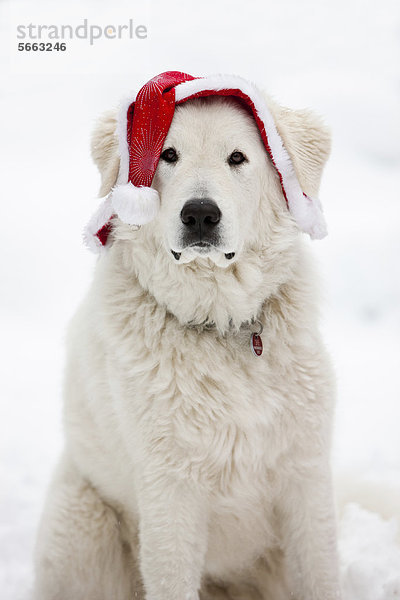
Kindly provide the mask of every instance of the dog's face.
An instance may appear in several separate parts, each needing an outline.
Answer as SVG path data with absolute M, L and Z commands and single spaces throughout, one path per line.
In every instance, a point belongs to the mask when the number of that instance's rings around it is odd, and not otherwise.
M 160 194 L 161 206 L 159 230 L 165 249 L 178 264 L 187 263 L 199 257 L 206 257 L 224 268 L 235 260 L 245 245 L 254 239 L 254 222 L 259 209 L 263 179 L 269 166 L 267 156 L 254 120 L 235 100 L 213 99 L 193 100 L 177 108 L 159 162 L 153 184 Z
M 137 230 L 116 219 L 113 228 L 113 258 L 134 274 L 145 289 L 183 323 L 212 322 L 222 331 L 256 317 L 265 299 L 291 278 L 300 254 L 300 233 L 286 206 L 277 173 L 266 152 L 257 127 L 251 115 L 233 99 L 211 97 L 189 101 L 177 107 L 163 149 L 153 182 L 160 195 L 161 206 L 156 219 Z M 302 190 L 309 195 L 317 194 L 322 169 L 329 152 L 329 134 L 311 112 L 286 110 L 267 100 L 277 128 L 292 159 Z M 115 134 L 115 115 L 106 114 L 93 135 L 92 153 L 102 175 L 101 195 L 107 194 L 116 182 L 119 168 L 118 146 Z

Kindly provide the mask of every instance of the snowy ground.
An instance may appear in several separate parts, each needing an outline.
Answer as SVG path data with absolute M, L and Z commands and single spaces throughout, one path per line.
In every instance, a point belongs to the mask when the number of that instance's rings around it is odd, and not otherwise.
M 0 600 L 28 600 L 32 574 L 31 555 L 36 526 L 50 472 L 62 445 L 60 385 L 63 365 L 63 341 L 66 323 L 87 287 L 95 259 L 81 246 L 81 229 L 94 208 L 98 177 L 89 157 L 88 140 L 94 117 L 114 104 L 122 94 L 163 70 L 178 69 L 192 73 L 233 72 L 253 79 L 291 107 L 311 106 L 323 114 L 334 132 L 334 146 L 321 191 L 331 235 L 314 246 L 325 280 L 324 333 L 338 372 L 339 390 L 334 453 L 336 471 L 350 470 L 346 488 L 341 487 L 340 550 L 345 600 L 391 600 L 400 597 L 400 547 L 395 516 L 400 514 L 400 282 L 398 260 L 400 253 L 400 89 L 399 85 L 400 5 L 394 0 L 376 3 L 353 0 L 282 0 L 278 3 L 204 0 L 194 6 L 182 0 L 130 2 L 115 0 L 55 2 L 40 0 L 2 0 L 0 7 L 0 61 L 3 85 L 0 102 L 3 215 L 0 258 L 2 291 L 1 298 L 2 385 L 0 431 Z M 16 25 L 31 23 L 80 24 L 84 17 L 99 25 L 126 23 L 128 18 L 148 26 L 148 40 L 102 40 L 91 46 L 84 40 L 70 41 L 66 53 L 17 53 Z

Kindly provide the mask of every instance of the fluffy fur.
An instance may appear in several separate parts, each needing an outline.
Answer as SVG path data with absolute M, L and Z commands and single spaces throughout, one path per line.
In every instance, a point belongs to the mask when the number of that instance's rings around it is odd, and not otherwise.
M 126 600 L 133 598 L 152 600 L 259 599 L 331 600 L 339 598 L 334 517 L 329 459 L 334 388 L 330 364 L 319 335 L 315 277 L 309 251 L 285 205 L 277 175 L 267 157 L 254 121 L 235 101 L 211 98 L 190 101 L 177 109 L 164 147 L 176 146 L 180 159 L 174 166 L 160 161 L 153 184 L 160 194 L 161 206 L 156 220 L 136 230 L 116 219 L 108 251 L 101 253 L 91 288 L 70 326 L 65 384 L 65 451 L 51 485 L 40 528 L 36 554 L 35 600 Z M 315 194 L 329 149 L 328 133 L 310 113 L 287 111 L 270 103 L 274 118 L 306 192 Z M 221 209 L 221 243 L 207 254 L 180 246 L 180 211 L 184 202 L 192 198 L 212 198 Z M 109 192 L 117 179 L 115 117 L 106 118 L 95 133 L 95 158 L 103 175 L 103 194 Z M 248 344 L 255 319 L 263 323 L 264 354 L 254 357 Z M 225 159 L 234 150 L 244 151 L 249 161 L 234 171 Z M 225 253 L 235 251 L 234 260 L 227 260 Z M 178 262 L 170 250 L 182 252 Z

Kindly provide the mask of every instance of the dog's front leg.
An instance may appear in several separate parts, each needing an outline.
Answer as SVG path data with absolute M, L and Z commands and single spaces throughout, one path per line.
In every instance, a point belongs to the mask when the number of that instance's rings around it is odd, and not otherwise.
M 188 480 L 178 480 L 175 476 L 168 477 L 157 469 L 152 474 L 147 473 L 142 479 L 138 496 L 140 525 L 140 551 L 141 569 L 147 600 L 198 600 L 207 540 L 207 522 L 206 505 L 202 493 Z
M 327 460 L 321 465 L 303 467 L 298 470 L 284 490 L 280 502 L 281 528 L 286 559 L 286 568 L 291 599 L 296 600 L 340 600 L 341 596 L 339 583 L 336 541 L 336 528 L 330 470 Z

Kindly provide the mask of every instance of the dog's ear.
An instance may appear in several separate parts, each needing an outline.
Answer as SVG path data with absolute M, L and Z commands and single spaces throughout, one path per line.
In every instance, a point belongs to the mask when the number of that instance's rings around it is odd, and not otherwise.
M 317 196 L 323 169 L 330 153 L 331 139 L 329 130 L 319 117 L 309 110 L 293 110 L 280 106 L 270 100 L 268 104 L 275 121 L 276 127 L 291 158 L 302 190 L 310 196 Z
M 91 145 L 91 151 L 92 157 L 101 174 L 101 185 L 99 193 L 100 197 L 107 195 L 115 184 L 118 176 L 119 168 L 118 142 L 116 134 L 116 111 L 107 111 L 98 120 L 92 134 Z

